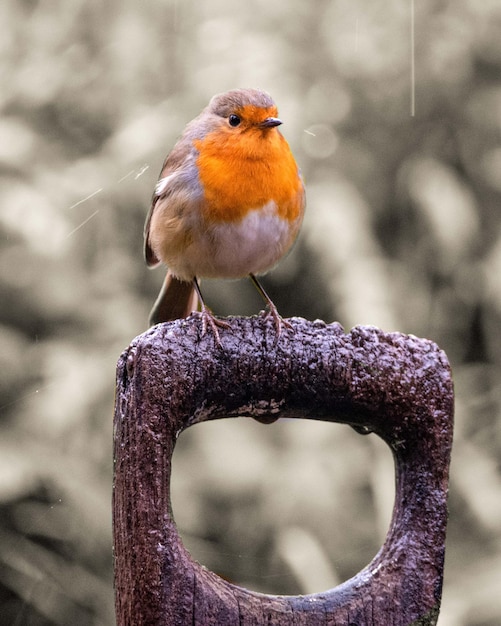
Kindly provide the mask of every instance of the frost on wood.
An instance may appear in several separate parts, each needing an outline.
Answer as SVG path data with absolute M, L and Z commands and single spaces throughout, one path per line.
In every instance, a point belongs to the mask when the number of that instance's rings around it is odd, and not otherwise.
M 158 325 L 135 339 L 118 361 L 114 445 L 115 472 L 113 497 L 116 607 L 118 625 L 231 626 L 252 624 L 285 625 L 388 626 L 436 624 L 441 599 L 446 523 L 446 505 L 453 420 L 453 390 L 448 362 L 443 352 L 432 342 L 397 333 L 385 333 L 373 327 L 356 327 L 346 334 L 339 325 L 293 318 L 278 340 L 272 321 L 264 318 L 231 318 L 231 330 L 221 332 L 222 348 L 216 345 L 210 331 L 201 339 L 199 317 L 195 313 L 189 319 Z M 171 457 L 179 431 L 198 421 L 247 415 L 267 424 L 281 417 L 312 419 L 350 424 L 360 432 L 374 432 L 392 448 L 396 467 L 396 494 L 392 522 L 383 547 L 369 565 L 351 579 L 330 591 L 303 596 L 276 596 L 260 594 L 229 583 L 195 562 L 183 547 L 173 519 L 170 502 Z

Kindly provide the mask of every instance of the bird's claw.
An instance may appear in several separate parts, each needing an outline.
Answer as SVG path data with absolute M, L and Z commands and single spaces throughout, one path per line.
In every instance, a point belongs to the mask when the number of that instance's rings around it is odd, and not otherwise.
M 288 329 L 292 329 L 292 325 L 285 319 L 280 315 L 275 305 L 270 301 L 267 305 L 267 310 L 263 312 L 265 318 L 272 317 L 276 330 L 278 336 L 280 336 L 283 327 Z
M 202 335 L 203 337 L 206 333 L 209 326 L 214 336 L 216 342 L 221 348 L 222 345 L 219 333 L 218 327 L 225 329 L 231 329 L 231 325 L 227 322 L 216 318 L 210 309 L 203 305 L 201 313 L 202 321 Z

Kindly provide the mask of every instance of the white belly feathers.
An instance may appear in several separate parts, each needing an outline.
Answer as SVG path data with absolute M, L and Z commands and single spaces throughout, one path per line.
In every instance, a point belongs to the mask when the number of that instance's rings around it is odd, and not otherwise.
M 197 237 L 197 232 L 193 232 L 193 242 L 187 248 L 181 259 L 177 258 L 170 266 L 171 271 L 180 278 L 190 280 L 195 276 L 210 278 L 242 278 L 250 273 L 261 274 L 272 268 L 285 253 L 292 244 L 300 225 L 300 219 L 293 227 L 285 220 L 277 215 L 275 202 L 271 201 L 264 207 L 251 211 L 242 219 L 236 222 L 218 223 L 205 227 L 203 236 Z

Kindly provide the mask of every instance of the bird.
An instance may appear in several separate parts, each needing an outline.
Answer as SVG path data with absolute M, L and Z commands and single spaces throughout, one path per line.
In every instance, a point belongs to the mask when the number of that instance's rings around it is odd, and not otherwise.
M 149 318 L 150 325 L 186 317 L 200 308 L 203 336 L 210 327 L 217 343 L 221 344 L 218 328 L 231 328 L 229 322 L 217 318 L 205 303 L 200 287 L 200 278 L 240 279 L 249 276 L 267 305 L 266 315 L 272 316 L 279 336 L 283 326 L 291 327 L 282 317 L 257 278 L 271 269 L 291 248 L 300 230 L 306 204 L 303 178 L 289 146 L 278 128 L 282 123 L 275 102 L 266 91 L 243 87 L 215 95 L 199 115 L 186 125 L 184 131 L 164 161 L 152 198 L 144 229 L 144 255 L 147 266 L 152 268 L 164 263 L 168 271 Z

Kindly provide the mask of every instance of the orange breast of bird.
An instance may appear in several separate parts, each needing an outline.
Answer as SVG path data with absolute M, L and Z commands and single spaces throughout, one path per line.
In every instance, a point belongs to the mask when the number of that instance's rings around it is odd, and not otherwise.
M 285 139 L 278 131 L 265 134 L 258 129 L 250 128 L 236 136 L 230 129 L 220 128 L 200 140 L 196 140 L 194 144 L 198 151 L 197 166 L 200 180 L 204 195 L 204 216 L 207 222 L 235 222 L 241 220 L 249 211 L 258 209 L 267 205 L 271 202 L 275 203 L 277 216 L 292 224 L 301 216 L 304 203 L 302 183 L 295 160 Z
M 296 163 L 286 140 L 277 129 L 264 129 L 258 125 L 264 118 L 276 116 L 276 108 L 265 109 L 248 105 L 239 110 L 247 125 L 237 130 L 221 125 L 192 143 L 197 152 L 196 163 L 203 200 L 200 208 L 206 236 L 199 238 L 197 246 L 192 247 L 193 266 L 204 264 L 202 276 L 236 278 L 250 273 L 259 274 L 266 272 L 284 256 L 295 240 L 301 225 L 305 202 L 303 183 Z

